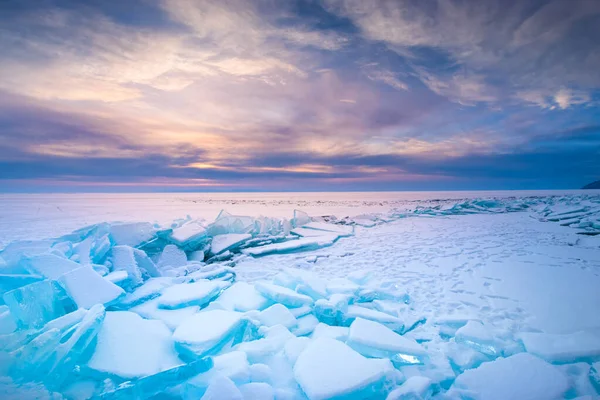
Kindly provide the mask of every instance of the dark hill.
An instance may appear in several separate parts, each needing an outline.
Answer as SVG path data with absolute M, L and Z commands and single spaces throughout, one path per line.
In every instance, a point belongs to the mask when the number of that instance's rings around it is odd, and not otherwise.
M 600 189 L 600 180 L 598 181 L 596 181 L 584 186 L 582 189 Z

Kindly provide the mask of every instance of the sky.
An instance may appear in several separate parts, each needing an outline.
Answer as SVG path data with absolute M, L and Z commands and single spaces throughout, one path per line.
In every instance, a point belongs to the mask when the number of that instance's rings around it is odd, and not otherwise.
M 0 11 L 0 192 L 107 191 L 295 191 L 564 189 L 580 187 L 600 178 L 600 0 L 179 0 L 1 0 Z

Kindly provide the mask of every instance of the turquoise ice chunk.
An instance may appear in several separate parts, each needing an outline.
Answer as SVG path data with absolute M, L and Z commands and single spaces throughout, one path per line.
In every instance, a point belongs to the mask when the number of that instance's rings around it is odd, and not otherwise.
M 0 305 L 0 335 L 4 335 L 9 334 L 13 332 L 17 329 L 16 323 L 10 312 L 9 308 L 5 305 Z
M 61 276 L 58 281 L 77 305 L 79 308 L 89 308 L 97 304 L 103 304 L 107 305 L 116 302 L 120 297 L 125 295 L 123 289 L 96 273 L 90 266 L 85 265 Z
M 57 279 L 62 275 L 80 267 L 81 265 L 71 260 L 52 254 L 44 254 L 27 258 L 23 263 L 29 272 L 33 274 L 38 274 L 50 279 Z
M 0 256 L 4 261 L 4 263 L 0 262 L 0 265 L 2 273 L 13 273 L 22 274 L 28 272 L 22 262 L 24 257 L 29 257 L 48 252 L 52 245 L 52 241 L 46 240 L 39 240 L 35 241 L 18 241 L 10 243 L 0 252 Z
M 236 216 L 231 214 L 224 210 L 222 210 L 219 214 L 216 219 L 207 229 L 209 236 L 215 236 L 220 234 L 239 233 L 250 233 L 255 227 L 255 219 L 247 216 Z
M 133 253 L 138 266 L 143 272 L 145 271 L 149 276 L 154 277 L 160 277 L 161 273 L 160 272 L 153 261 L 148 256 L 143 250 L 137 249 L 133 249 Z
M 193 315 L 182 322 L 172 335 L 178 349 L 185 354 L 193 357 L 213 354 L 231 340 L 235 343 L 241 341 L 241 336 L 244 332 L 245 324 L 245 320 L 242 313 L 232 311 L 220 310 L 210 310 Z
M 105 308 L 101 305 L 96 305 L 88 311 L 80 309 L 48 323 L 27 343 L 10 353 L 11 357 L 15 360 L 11 373 L 17 378 L 35 381 L 44 382 L 48 388 L 59 389 L 66 381 L 73 372 L 80 359 L 85 355 L 88 347 L 97 334 L 105 316 Z M 26 336 L 23 341 L 28 341 Z
M 311 218 L 310 217 L 307 213 L 299 210 L 294 210 L 294 216 L 292 220 L 291 221 L 291 226 L 295 228 L 300 227 L 311 222 Z
M 145 399 L 166 391 L 171 388 L 180 384 L 191 378 L 212 368 L 213 364 L 211 357 L 206 357 L 163 371 L 159 373 L 124 383 L 114 390 L 106 392 L 99 396 L 100 399 L 105 400 Z
M 73 372 L 80 359 L 85 355 L 89 345 L 97 335 L 103 323 L 106 313 L 105 309 L 103 305 L 97 304 L 91 308 L 77 325 L 65 332 L 61 339 L 61 343 L 55 350 L 50 359 L 48 364 L 49 368 L 47 374 L 47 386 L 56 388 L 62 386 Z
M 127 272 L 128 278 L 131 282 L 132 286 L 138 286 L 143 283 L 142 273 L 139 267 L 134 254 L 134 249 L 130 246 L 122 245 L 112 247 L 112 262 L 113 270 L 116 271 L 122 270 Z
M 592 364 L 592 365 L 589 372 L 589 377 L 590 381 L 598 393 L 600 394 L 600 361 Z
M 315 302 L 314 307 L 314 314 L 320 321 L 330 325 L 338 325 L 343 318 L 344 313 L 346 313 L 348 309 L 348 304 L 351 299 L 351 295 L 339 294 L 332 294 L 329 299 L 320 299 Z
M 110 227 L 110 236 L 115 245 L 121 245 L 138 246 L 151 240 L 155 236 L 156 232 L 155 228 L 153 227 L 151 223 L 143 222 L 138 223 L 122 223 L 112 224 Z
M 66 314 L 68 308 L 65 308 L 63 301 L 67 296 L 55 281 L 45 280 L 37 282 L 9 291 L 4 294 L 3 298 L 11 313 L 20 328 L 40 328 L 47 322 Z
M 394 376 L 394 370 L 390 361 L 386 359 L 370 359 L 362 356 L 343 343 L 333 339 L 325 338 L 318 338 L 311 342 L 300 354 L 293 368 L 295 378 L 309 400 L 385 398 L 390 387 Z
M 95 263 L 100 263 L 104 261 L 112 245 L 108 234 L 104 235 L 95 241 L 90 253 L 91 260 Z
M 0 273 L 0 291 L 4 292 L 12 290 L 44 279 L 42 276 L 33 274 L 6 274 Z
M 426 358 L 427 353 L 422 346 L 412 339 L 402 336 L 394 331 L 378 322 L 364 319 L 359 317 L 354 320 L 350 327 L 347 343 L 350 347 L 367 357 L 390 358 L 392 362 L 395 366 L 423 364 Z
M 455 334 L 455 339 L 456 343 L 461 343 L 471 347 L 480 352 L 489 356 L 498 356 L 500 352 L 497 344 L 491 331 L 484 325 L 478 321 L 471 320 L 465 325 L 457 330 Z

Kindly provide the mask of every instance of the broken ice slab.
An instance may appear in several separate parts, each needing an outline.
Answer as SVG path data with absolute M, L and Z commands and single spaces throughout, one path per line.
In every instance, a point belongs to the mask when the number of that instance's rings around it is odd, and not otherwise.
M 519 337 L 523 343 L 527 352 L 534 354 L 552 363 L 569 363 L 581 361 L 595 361 L 600 359 L 600 335 L 591 332 L 581 331 L 576 333 L 564 334 L 553 334 L 526 332 L 519 334 Z
M 408 379 L 399 387 L 390 392 L 385 400 L 404 400 L 429 399 L 433 394 L 434 389 L 430 378 L 422 376 L 413 376 Z
M 347 236 L 351 236 L 354 232 L 354 227 L 349 225 L 332 224 L 324 222 L 313 221 L 303 225 L 302 228 L 307 229 L 311 229 L 317 231 L 322 231 L 334 233 L 342 237 Z
M 323 236 L 325 231 L 312 229 L 301 227 L 290 230 L 290 233 L 302 237 L 314 237 Z
M 4 301 L 9 308 L 12 315 L 20 328 L 40 328 L 47 322 L 66 314 L 70 307 L 65 308 L 64 301 L 66 297 L 64 291 L 56 282 L 47 280 L 37 282 L 6 292 L 3 297 Z M 70 302 L 65 302 L 70 306 Z
M 96 347 L 87 365 L 91 369 L 128 379 L 133 378 L 138 378 L 155 374 L 182 364 L 175 350 L 171 332 L 163 322 L 154 320 L 146 320 L 133 312 L 123 311 L 107 312 L 98 336 Z
M 273 378 L 273 370 L 268 365 L 260 363 L 255 363 L 250 366 L 250 382 L 271 382 Z
M 235 283 L 224 291 L 215 301 L 215 302 L 220 304 L 223 308 L 228 310 L 244 312 L 252 310 L 263 310 L 270 302 L 256 290 L 253 285 L 241 281 Z
M 408 365 L 423 364 L 426 358 L 426 352 L 424 348 L 414 340 L 404 337 L 385 326 L 377 322 L 360 318 L 356 318 L 350 326 L 349 334 L 347 344 L 362 355 L 369 357 L 386 358 L 390 358 L 397 367 L 401 365 Z
M 158 301 L 160 307 L 170 309 L 181 308 L 195 305 L 203 307 L 219 295 L 221 291 L 229 286 L 229 282 L 204 280 L 200 280 L 193 283 L 189 283 L 177 284 L 167 288 L 163 291 Z
M 86 238 L 82 241 L 78 243 L 73 243 L 73 251 L 70 259 L 79 263 L 80 264 L 91 264 L 91 250 L 94 242 L 94 238 L 90 236 Z M 64 254 L 59 251 L 54 251 L 52 252 L 62 257 Z
M 455 381 L 451 391 L 454 394 L 463 394 L 470 397 L 475 392 L 478 399 L 562 399 L 569 386 L 566 376 L 556 367 L 528 353 L 520 353 L 506 358 L 499 358 L 494 361 L 483 363 L 477 368 L 468 370 L 458 376 Z
M 210 250 L 211 254 L 216 255 L 220 254 L 226 251 L 232 251 L 236 249 L 243 244 L 247 240 L 252 238 L 252 235 L 248 234 L 222 234 L 220 235 L 215 235 L 212 239 Z
M 170 244 L 165 246 L 158 260 L 157 266 L 160 271 L 183 266 L 185 266 L 188 261 L 185 252 L 174 245 Z
M 213 256 L 206 260 L 206 263 L 210 264 L 228 260 L 232 258 L 234 255 L 231 251 L 227 250 L 220 254 Z
M 289 329 L 296 327 L 298 323 L 296 319 L 291 313 L 288 308 L 283 305 L 278 303 L 273 305 L 269 307 L 257 314 L 256 319 L 259 320 L 262 325 L 269 327 L 271 327 L 278 324 L 284 326 Z
M 189 273 L 183 277 L 184 282 L 194 282 L 200 280 L 212 280 L 216 279 L 224 281 L 232 281 L 235 277 L 235 271 L 233 268 L 225 266 L 221 266 L 214 264 L 204 266 L 200 269 L 194 272 Z M 188 268 L 193 264 L 188 264 L 187 266 Z
M 309 271 L 297 268 L 284 268 L 274 277 L 274 283 L 291 289 L 295 289 L 299 293 L 307 295 L 315 300 L 328 297 L 327 286 L 327 282 L 319 277 L 315 274 Z
M 362 318 L 367 320 L 379 322 L 394 331 L 400 333 L 403 331 L 404 325 L 402 320 L 397 317 L 375 310 L 355 305 L 350 305 L 343 316 L 343 324 L 349 326 L 357 318 Z
M 79 362 L 80 358 L 85 357 L 88 348 L 98 334 L 105 319 L 106 313 L 105 309 L 102 305 L 98 304 L 89 309 L 80 322 L 72 328 L 72 335 L 68 330 L 62 337 L 60 343 L 54 350 L 54 354 L 50 358 L 50 368 L 47 374 L 47 385 L 52 388 L 57 388 L 63 385 L 65 381 L 73 372 Z
M 334 339 L 346 342 L 349 334 L 349 327 L 331 326 L 324 323 L 319 323 L 315 328 L 311 336 L 314 339 L 322 337 Z
M 118 223 L 110 225 L 110 235 L 114 244 L 117 245 L 126 245 L 134 247 L 141 245 L 151 240 L 156 235 L 156 229 L 149 223 Z
M 173 334 L 173 339 L 181 351 L 188 356 L 201 356 L 208 355 L 220 349 L 222 346 L 231 341 L 236 342 L 241 341 L 241 335 L 245 326 L 245 320 L 242 313 L 223 310 L 211 310 L 196 314 L 183 321 L 177 328 Z
M 300 227 L 311 222 L 311 220 L 312 220 L 308 214 L 302 211 L 298 210 L 295 209 L 293 213 L 294 213 L 294 216 L 290 222 L 293 228 Z
M 10 243 L 0 252 L 0 262 L 0 272 L 8 274 L 23 274 L 29 272 L 24 267 L 21 262 L 23 258 L 32 257 L 36 255 L 47 253 L 50 249 L 53 243 L 49 240 L 38 240 L 34 241 L 18 241 Z
M 344 313 L 346 313 L 348 309 L 348 305 L 352 298 L 350 295 L 340 294 L 333 294 L 327 299 L 320 299 L 315 302 L 314 307 L 314 314 L 320 321 L 332 325 L 336 325 L 342 321 Z
M 277 353 L 282 350 L 287 342 L 295 337 L 289 330 L 281 325 L 276 325 L 269 328 L 262 327 L 260 331 L 264 337 L 255 340 L 245 341 L 236 345 L 233 350 L 245 352 L 248 358 L 251 363 L 263 363 L 267 362 Z
M 232 215 L 223 209 L 219 214 L 214 222 L 208 226 L 207 230 L 210 236 L 214 236 L 222 234 L 227 234 L 232 233 L 243 234 L 251 232 L 255 226 L 255 219 L 247 216 L 236 216 Z
M 600 394 L 600 361 L 598 362 L 593 363 L 589 371 L 589 379 L 591 383 L 594 387 L 598 394 Z
M 111 272 L 105 275 L 103 275 L 103 278 L 121 287 L 126 287 L 128 282 L 128 275 L 126 271 L 121 270 L 117 271 Z
M 151 278 L 132 292 L 127 294 L 120 302 L 124 307 L 132 307 L 138 304 L 159 296 L 163 289 L 172 285 L 173 283 L 173 278 L 167 277 L 160 277 L 156 278 Z
M 78 309 L 74 311 L 52 320 L 47 323 L 39 330 L 22 330 L 9 334 L 0 336 L 0 347 L 5 351 L 12 351 L 29 343 L 35 337 L 49 330 L 57 330 L 63 333 L 81 321 L 88 311 L 84 309 Z
M 322 236 L 301 238 L 284 242 L 270 244 L 263 246 L 251 248 L 246 248 L 242 250 L 242 253 L 254 256 L 262 256 L 275 253 L 287 253 L 301 251 L 315 250 L 324 247 L 330 246 L 340 237 L 337 235 L 328 233 Z
M 191 378 L 212 368 L 213 364 L 211 358 L 202 358 L 186 364 L 179 365 L 169 369 L 164 370 L 158 373 L 130 381 L 120 385 L 115 389 L 104 393 L 99 396 L 100 399 L 105 400 L 142 399 L 152 398 L 159 394 L 164 394 L 167 390 L 183 383 Z
M 283 352 L 286 358 L 292 365 L 296 362 L 299 355 L 303 352 L 306 347 L 312 340 L 308 337 L 298 337 L 290 339 L 286 342 L 284 347 Z
M 169 238 L 169 241 L 188 251 L 192 251 L 198 249 L 208 238 L 206 228 L 200 221 L 191 221 L 173 230 Z
M 24 286 L 45 279 L 41 275 L 27 274 L 0 274 L 0 292 L 4 292 Z
M 158 298 L 153 299 L 139 304 L 129 310 L 138 314 L 144 318 L 149 319 L 159 320 L 165 323 L 165 324 L 169 329 L 174 330 L 185 320 L 195 314 L 200 310 L 200 306 L 190 306 L 182 308 L 172 309 L 159 308 Z
M 209 370 L 194 377 L 184 384 L 182 391 L 184 400 L 196 400 L 202 397 L 211 383 L 219 377 L 225 377 L 229 379 L 237 385 L 243 384 L 250 381 L 250 366 L 246 354 L 241 351 L 232 351 L 218 356 L 212 357 L 213 367 Z
M 370 228 L 376 225 L 376 221 L 373 220 L 368 218 L 360 218 L 354 217 L 356 218 L 352 218 L 352 222 L 356 225 L 368 228 Z
M 408 294 L 404 291 L 394 288 L 366 287 L 362 287 L 358 292 L 356 296 L 356 301 L 359 302 L 385 301 L 389 301 L 393 303 L 398 307 L 402 307 L 402 304 L 407 304 L 410 302 L 410 298 Z
M 274 391 L 272 387 L 268 384 L 264 382 L 251 382 L 240 386 L 239 389 L 244 399 L 257 399 L 274 400 Z
M 288 288 L 270 283 L 266 282 L 255 282 L 255 289 L 263 296 L 277 303 L 280 303 L 289 307 L 299 307 L 305 305 L 313 305 L 313 299 L 308 296 L 300 294 Z
M 43 381 L 48 368 L 43 367 L 44 363 L 47 362 L 59 344 L 61 339 L 61 333 L 56 329 L 50 329 L 41 333 L 33 338 L 26 344 L 17 349 L 10 354 L 12 361 L 10 369 L 10 375 L 19 376 L 23 379 L 28 380 L 32 380 Z
M 484 362 L 490 361 L 490 357 L 489 357 L 467 345 L 454 342 L 447 342 L 448 347 L 445 352 L 448 357 L 453 369 L 459 373 L 461 373 L 466 370 L 476 368 Z
M 346 278 L 333 278 L 328 280 L 327 285 L 327 292 L 330 294 L 346 294 L 353 295 L 357 293 L 360 288 L 360 286 Z
M 9 309 L 5 304 L 0 307 L 0 335 L 4 335 L 9 334 L 13 332 L 17 329 L 16 321 L 12 316 Z
M 294 376 L 304 392 L 310 400 L 321 400 L 335 398 L 367 398 L 385 395 L 390 385 L 390 379 L 394 370 L 390 361 L 385 359 L 369 359 L 362 356 L 343 343 L 333 339 L 320 338 L 311 342 L 299 356 L 294 366 Z
M 312 307 L 311 307 L 307 305 L 305 306 L 297 307 L 293 308 L 289 308 L 290 313 L 296 318 L 299 318 L 305 316 L 313 311 Z
M 133 253 L 138 267 L 148 276 L 153 277 L 160 277 L 161 273 L 153 261 L 148 256 L 145 252 L 139 249 L 133 249 Z
M 478 321 L 467 321 L 467 324 L 458 329 L 455 334 L 455 339 L 456 343 L 461 343 L 471 347 L 482 353 L 493 357 L 498 356 L 500 352 L 498 344 L 489 328 Z
M 80 267 L 81 265 L 68 259 L 60 257 L 54 254 L 44 254 L 40 255 L 34 256 L 23 261 L 24 265 L 30 273 L 40 275 L 50 279 L 56 280 L 62 275 Z
M 82 266 L 59 277 L 58 281 L 78 307 L 83 308 L 89 308 L 96 304 L 102 304 L 107 305 L 117 302 L 120 297 L 125 295 L 124 290 L 118 286 L 96 273 L 91 266 Z
M 90 256 L 93 263 L 103 263 L 112 245 L 108 234 L 106 234 L 95 240 L 90 252 Z
M 319 323 L 319 321 L 313 314 L 309 314 L 297 319 L 297 326 L 291 330 L 297 336 L 301 336 L 310 335 L 314 330 Z
M 373 275 L 371 271 L 365 270 L 358 270 L 347 274 L 347 278 L 354 282 L 355 283 L 360 285 L 364 285 L 371 280 L 372 276 Z
M 65 258 L 70 258 L 73 254 L 73 243 L 69 241 L 62 241 L 53 244 L 50 252 L 54 253 Z
M 459 328 L 467 324 L 470 320 L 477 321 L 472 315 L 462 314 L 452 314 L 450 315 L 446 315 L 434 319 L 434 323 L 439 326 L 440 331 L 440 335 L 443 337 L 449 338 L 453 336 Z
M 96 335 L 104 317 L 105 311 L 103 305 L 97 305 L 88 311 L 81 309 L 50 322 L 39 331 L 29 335 L 29 339 L 25 338 L 21 346 L 11 353 L 16 362 L 14 374 L 32 380 L 43 382 L 50 388 L 59 388 L 73 370 L 80 359 L 86 352 L 89 345 Z
M 211 381 L 208 387 L 203 395 L 200 400 L 219 400 L 223 399 L 232 400 L 244 400 L 244 396 L 238 387 L 228 378 L 224 376 L 218 376 L 213 380 Z
M 126 271 L 129 279 L 133 287 L 140 285 L 143 281 L 142 273 L 135 258 L 133 248 L 125 245 L 121 245 L 112 247 L 112 265 L 113 271 Z

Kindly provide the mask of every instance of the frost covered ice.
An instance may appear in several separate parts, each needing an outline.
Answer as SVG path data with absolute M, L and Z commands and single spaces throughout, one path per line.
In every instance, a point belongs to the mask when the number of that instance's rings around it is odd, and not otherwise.
M 600 278 L 600 198 L 593 195 L 502 199 L 467 199 L 462 201 L 417 203 L 416 207 L 379 214 L 363 213 L 355 217 L 313 217 L 296 209 L 292 218 L 248 217 L 222 211 L 214 222 L 186 217 L 165 225 L 146 223 L 99 223 L 55 239 L 12 242 L 0 251 L 0 398 L 135 399 L 140 398 L 273 400 L 292 399 L 554 399 L 597 398 L 600 394 L 600 319 L 598 313 Z

